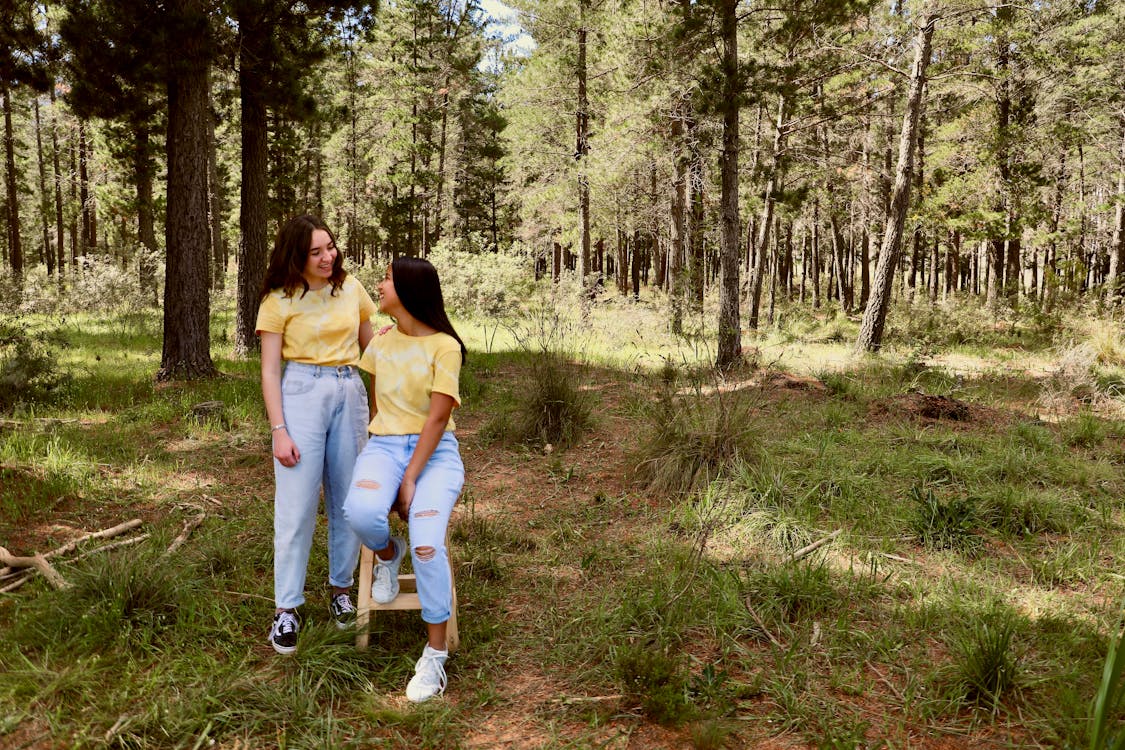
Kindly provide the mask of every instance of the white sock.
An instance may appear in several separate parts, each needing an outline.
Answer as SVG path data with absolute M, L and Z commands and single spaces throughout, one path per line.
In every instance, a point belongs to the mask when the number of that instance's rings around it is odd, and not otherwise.
M 432 648 L 428 643 L 424 649 L 423 656 L 429 656 L 438 658 L 443 661 L 448 658 L 448 650 L 439 650 Z

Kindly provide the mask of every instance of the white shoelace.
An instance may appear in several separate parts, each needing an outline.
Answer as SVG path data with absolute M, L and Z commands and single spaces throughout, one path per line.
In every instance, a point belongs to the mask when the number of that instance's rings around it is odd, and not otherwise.
M 298 624 L 296 617 L 292 612 L 282 612 L 279 617 L 277 623 L 276 628 L 277 634 L 282 635 L 297 632 Z
M 416 665 L 416 672 L 422 679 L 422 683 L 428 687 L 435 684 L 437 685 L 439 693 L 444 691 L 447 683 L 446 673 L 444 669 L 444 659 L 437 656 L 424 653 L 418 661 Z

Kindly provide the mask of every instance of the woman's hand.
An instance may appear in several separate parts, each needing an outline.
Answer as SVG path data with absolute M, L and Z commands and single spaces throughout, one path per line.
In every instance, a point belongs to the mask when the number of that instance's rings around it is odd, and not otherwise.
M 299 462 L 300 458 L 299 450 L 290 437 L 286 429 L 283 428 L 273 433 L 273 455 L 283 466 L 291 468 Z
M 416 490 L 416 480 L 404 478 L 399 488 L 397 501 L 394 508 L 403 520 L 408 520 L 409 516 L 409 512 Z

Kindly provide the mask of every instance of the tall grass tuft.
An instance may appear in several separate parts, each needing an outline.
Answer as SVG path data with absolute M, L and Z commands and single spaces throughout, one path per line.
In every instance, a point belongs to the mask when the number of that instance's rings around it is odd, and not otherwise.
M 944 500 L 936 496 L 932 488 L 922 488 L 916 485 L 910 489 L 910 497 L 914 504 L 912 520 L 912 529 L 919 542 L 932 549 L 961 549 L 973 546 L 979 539 L 973 534 L 978 522 L 976 509 L 971 500 L 963 497 L 954 497 Z
M 532 354 L 529 383 L 525 392 L 519 401 L 513 426 L 515 437 L 520 441 L 543 445 L 549 444 L 564 448 L 577 443 L 592 423 L 592 400 L 588 391 L 581 390 L 578 386 L 581 378 L 576 377 L 576 367 L 567 362 L 561 354 L 551 351 L 543 351 Z
M 1003 698 L 1017 683 L 1019 664 L 1013 646 L 1013 640 L 1017 630 L 1017 619 L 1012 613 L 995 604 L 992 608 L 971 619 L 963 631 L 955 636 L 952 645 L 956 655 L 955 688 L 963 700 L 995 709 Z
M 722 381 L 708 386 L 698 380 L 685 389 L 677 389 L 677 372 L 666 365 L 656 386 L 657 399 L 642 410 L 643 430 L 635 456 L 638 476 L 647 487 L 656 491 L 682 496 L 704 488 L 717 478 L 728 475 L 737 465 L 754 463 L 759 439 L 754 417 L 762 399 L 757 393 L 744 390 L 726 390 Z

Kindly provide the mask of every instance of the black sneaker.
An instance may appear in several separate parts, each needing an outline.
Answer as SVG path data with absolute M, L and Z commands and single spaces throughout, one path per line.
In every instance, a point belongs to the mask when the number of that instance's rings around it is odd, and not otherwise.
M 296 651 L 298 634 L 300 623 L 299 618 L 295 611 L 286 610 L 275 614 L 269 638 L 271 644 L 276 652 L 280 654 L 291 654 Z
M 344 630 L 354 625 L 356 616 L 356 609 L 353 604 L 348 593 L 337 593 L 332 596 L 329 605 L 330 612 L 335 621 L 337 629 Z

